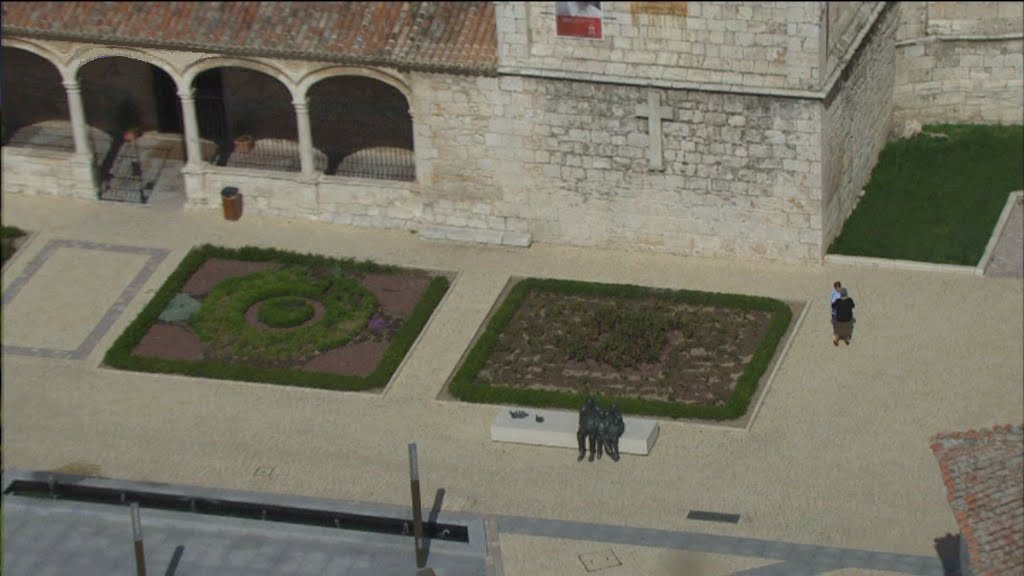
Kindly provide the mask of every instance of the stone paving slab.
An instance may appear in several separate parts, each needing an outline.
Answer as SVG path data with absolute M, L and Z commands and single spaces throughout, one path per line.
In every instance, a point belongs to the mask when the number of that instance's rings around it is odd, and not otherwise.
M 395 504 L 408 501 L 406 442 L 419 442 L 424 495 L 442 487 L 462 499 L 469 511 L 596 525 L 582 537 L 598 543 L 622 526 L 736 538 L 737 547 L 751 540 L 888 553 L 874 569 L 890 569 L 904 557 L 934 555 L 934 538 L 957 530 L 928 441 L 933 433 L 1017 421 L 1024 409 L 1023 285 L 1003 279 L 847 266 L 810 267 L 727 262 L 536 245 L 528 250 L 437 244 L 406 233 L 246 216 L 239 222 L 225 222 L 217 210 L 157 214 L 142 207 L 4 195 L 4 219 L 27 230 L 97 242 L 166 249 L 180 258 L 193 243 L 209 242 L 228 246 L 261 245 L 463 272 L 461 292 L 438 309 L 431 334 L 416 347 L 387 395 L 344 393 L 107 370 L 91 362 L 65 362 L 3 354 L 4 463 L 30 469 L 53 469 L 75 462 L 92 465 L 108 476 Z M 809 303 L 808 313 L 749 431 L 724 431 L 682 422 L 662 422 L 657 451 L 642 459 L 626 455 L 617 466 L 589 466 L 560 451 L 489 442 L 488 429 L 499 407 L 438 400 L 438 394 L 508 277 L 534 276 L 761 295 Z M 826 297 L 834 280 L 842 280 L 858 303 L 858 326 L 851 347 L 832 347 Z M 686 520 L 689 509 L 741 514 L 736 526 Z M 115 328 L 102 337 L 89 358 L 97 360 L 117 335 Z M 124 309 L 121 326 L 147 303 L 141 294 Z M 3 280 L 24 269 L 26 261 L 16 255 Z
M 730 575 L 742 570 L 774 563 L 770 560 L 673 549 L 654 546 L 616 544 L 611 545 L 599 542 L 582 542 L 578 540 L 502 533 L 502 551 L 505 568 L 509 574 L 545 576 L 588 576 L 592 574 L 599 576 L 721 576 Z M 605 556 L 610 551 L 619 564 L 590 573 L 580 556 L 592 555 Z
M 52 357 L 82 358 L 88 355 L 166 256 L 168 251 L 52 238 L 3 292 L 4 320 L 10 329 L 4 345 L 4 353 Z

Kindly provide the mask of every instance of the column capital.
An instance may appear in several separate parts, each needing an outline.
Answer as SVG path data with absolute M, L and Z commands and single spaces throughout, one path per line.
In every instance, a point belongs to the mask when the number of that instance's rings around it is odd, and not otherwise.
M 297 99 L 292 101 L 293 106 L 297 111 L 301 111 L 308 110 L 308 99 L 299 100 Z
M 185 100 L 194 100 L 194 91 L 191 87 L 187 89 L 180 89 L 177 91 L 177 95 L 180 99 Z
M 66 81 L 62 82 L 63 87 L 68 91 L 80 91 L 81 89 L 80 83 L 76 80 L 72 80 L 70 81 Z

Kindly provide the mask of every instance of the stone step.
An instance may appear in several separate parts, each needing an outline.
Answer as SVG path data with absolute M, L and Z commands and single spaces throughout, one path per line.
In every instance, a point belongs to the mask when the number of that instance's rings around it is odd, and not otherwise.
M 512 407 L 502 407 L 491 426 L 491 437 L 493 441 L 577 449 L 578 412 L 543 409 Z M 625 431 L 619 441 L 619 451 L 623 454 L 648 455 L 658 437 L 660 431 L 658 421 L 624 416 Z M 519 411 L 527 412 L 524 418 L 513 418 L 512 413 Z M 542 422 L 537 421 L 538 416 L 542 418 Z

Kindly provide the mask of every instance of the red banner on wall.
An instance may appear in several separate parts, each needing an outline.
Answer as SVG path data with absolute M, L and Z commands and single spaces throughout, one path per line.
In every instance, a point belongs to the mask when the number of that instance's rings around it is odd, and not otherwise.
M 588 38 L 602 39 L 602 20 L 603 14 L 600 2 L 555 2 L 556 26 L 556 32 L 558 36 Z

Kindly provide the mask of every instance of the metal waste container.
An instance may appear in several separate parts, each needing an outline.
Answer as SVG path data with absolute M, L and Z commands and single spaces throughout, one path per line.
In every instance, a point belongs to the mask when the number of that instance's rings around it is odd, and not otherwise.
M 242 196 L 239 192 L 237 187 L 224 187 L 221 192 L 224 217 L 226 220 L 237 221 L 241 217 L 242 211 Z

